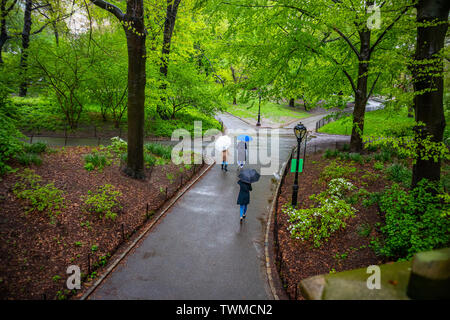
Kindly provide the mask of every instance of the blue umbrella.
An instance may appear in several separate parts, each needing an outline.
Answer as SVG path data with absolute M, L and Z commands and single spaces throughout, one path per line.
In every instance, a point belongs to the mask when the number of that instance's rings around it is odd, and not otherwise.
M 246 135 L 239 135 L 237 138 L 237 140 L 242 141 L 248 142 L 253 140 L 254 139 L 250 136 Z

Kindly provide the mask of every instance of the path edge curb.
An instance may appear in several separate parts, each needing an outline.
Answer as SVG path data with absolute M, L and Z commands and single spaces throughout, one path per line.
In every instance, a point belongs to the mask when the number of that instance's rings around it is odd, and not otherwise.
M 272 219 L 274 216 L 275 203 L 277 202 L 278 193 L 282 183 L 284 174 L 288 166 L 289 160 L 284 163 L 282 168 L 280 171 L 280 179 L 275 189 L 274 194 L 266 225 L 265 240 L 264 239 L 265 251 L 266 273 L 269 284 L 271 291 L 274 300 L 280 300 L 278 292 L 277 287 L 274 282 L 274 276 L 279 278 L 279 274 L 272 275 L 274 264 L 273 253 L 269 252 L 270 248 L 269 242 L 271 238 L 273 242 L 273 231 L 271 228 L 272 223 Z M 295 147 L 290 151 L 292 152 Z M 272 237 L 269 236 L 272 235 Z
M 215 160 L 206 168 L 192 181 L 179 192 L 175 197 L 171 199 L 169 203 L 151 223 L 141 231 L 141 234 L 133 240 L 119 256 L 105 271 L 100 277 L 78 300 L 87 300 L 91 294 L 95 291 L 106 278 L 116 267 L 128 254 L 137 244 L 140 240 L 144 238 L 147 234 L 153 227 L 178 200 L 180 198 L 201 178 L 211 169 L 214 164 L 215 166 Z

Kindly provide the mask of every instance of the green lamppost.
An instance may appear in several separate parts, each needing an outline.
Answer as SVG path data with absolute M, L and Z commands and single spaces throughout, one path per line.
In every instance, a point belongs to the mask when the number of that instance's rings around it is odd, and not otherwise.
M 295 178 L 293 187 L 292 202 L 292 206 L 295 207 L 297 206 L 298 183 L 298 175 L 300 159 L 299 160 L 300 155 L 300 151 L 301 143 L 307 132 L 307 129 L 301 122 L 295 126 L 294 129 L 295 137 L 296 135 L 298 145 L 297 146 L 297 158 L 296 163 Z

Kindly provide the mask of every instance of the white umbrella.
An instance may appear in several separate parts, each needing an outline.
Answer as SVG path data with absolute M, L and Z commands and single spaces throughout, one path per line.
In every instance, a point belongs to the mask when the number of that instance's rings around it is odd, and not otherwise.
M 231 145 L 231 139 L 229 136 L 225 135 L 221 136 L 215 141 L 215 147 L 217 151 L 223 151 L 228 149 Z

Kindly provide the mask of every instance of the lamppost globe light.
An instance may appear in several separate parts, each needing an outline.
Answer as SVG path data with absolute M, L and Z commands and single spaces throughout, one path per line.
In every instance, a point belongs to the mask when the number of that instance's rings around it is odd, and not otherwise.
M 307 130 L 305 126 L 300 122 L 294 128 L 294 132 L 297 139 L 301 140 L 305 137 Z

